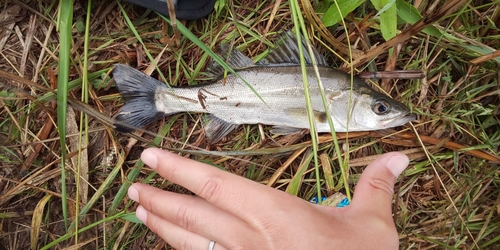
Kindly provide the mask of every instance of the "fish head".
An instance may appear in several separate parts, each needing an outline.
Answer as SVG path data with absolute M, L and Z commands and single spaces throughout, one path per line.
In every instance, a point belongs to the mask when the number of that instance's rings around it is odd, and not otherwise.
M 410 109 L 405 105 L 386 96 L 379 94 L 375 96 L 371 95 L 364 95 L 359 95 L 355 106 L 353 107 L 352 116 L 352 125 L 365 128 L 367 130 L 377 130 L 395 127 L 403 125 L 410 121 L 414 120 L 416 118 L 415 114 L 410 113 Z
M 343 107 L 339 107 L 338 103 L 334 105 L 329 105 L 331 113 L 339 123 L 345 125 L 349 121 L 347 121 L 350 114 L 348 130 L 351 131 L 367 131 L 378 130 L 400 126 L 405 124 L 408 122 L 416 119 L 416 115 L 411 113 L 409 108 L 403 104 L 382 94 L 368 88 L 369 89 L 361 89 L 361 91 L 353 91 L 349 102 L 350 91 L 347 91 L 344 98 L 344 103 Z M 344 107 L 351 107 L 347 109 Z M 345 126 L 343 129 L 346 130 Z

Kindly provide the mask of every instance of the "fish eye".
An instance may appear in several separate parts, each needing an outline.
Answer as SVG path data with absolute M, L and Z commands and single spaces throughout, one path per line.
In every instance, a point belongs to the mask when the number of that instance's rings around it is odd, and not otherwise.
M 383 100 L 376 100 L 372 106 L 372 110 L 378 115 L 384 115 L 390 112 L 391 108 L 390 104 L 387 101 Z

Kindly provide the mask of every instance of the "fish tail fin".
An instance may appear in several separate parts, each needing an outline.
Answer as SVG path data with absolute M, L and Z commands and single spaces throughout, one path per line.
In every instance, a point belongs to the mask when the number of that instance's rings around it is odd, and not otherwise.
M 116 64 L 113 73 L 116 84 L 121 96 L 127 100 L 121 110 L 115 118 L 115 126 L 117 131 L 124 132 L 129 132 L 145 126 L 150 123 L 167 115 L 157 109 L 155 101 L 155 93 L 158 88 L 165 88 L 164 84 L 149 76 L 129 66 L 121 64 Z

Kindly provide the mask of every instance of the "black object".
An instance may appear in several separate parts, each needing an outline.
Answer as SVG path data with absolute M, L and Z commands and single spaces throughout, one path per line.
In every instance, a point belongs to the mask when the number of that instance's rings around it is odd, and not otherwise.
M 177 19 L 193 20 L 201 18 L 207 15 L 212 12 L 214 8 L 215 0 L 178 0 L 175 6 L 176 16 Z M 160 13 L 166 16 L 169 16 L 168 10 L 168 6 L 165 0 L 123 0 L 125 1 L 142 7 L 147 8 Z

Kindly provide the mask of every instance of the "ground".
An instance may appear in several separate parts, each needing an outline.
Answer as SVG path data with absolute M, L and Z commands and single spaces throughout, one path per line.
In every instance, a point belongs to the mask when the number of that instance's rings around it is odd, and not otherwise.
M 410 157 L 410 166 L 396 183 L 393 210 L 402 249 L 498 249 L 500 245 L 500 156 L 500 72 L 500 5 L 489 1 L 414 1 L 409 6 L 397 0 L 396 31 L 392 40 L 381 33 L 387 25 L 371 1 L 365 2 L 344 17 L 344 22 L 327 23 L 324 17 L 333 4 L 327 0 L 320 4 L 298 1 L 309 38 L 332 67 L 355 73 L 403 70 L 389 79 L 370 79 L 369 84 L 408 106 L 418 116 L 417 120 L 398 128 L 369 132 L 338 133 L 337 144 L 331 134 L 319 134 L 319 164 L 314 165 L 311 137 L 307 131 L 281 136 L 270 135 L 268 126 L 254 125 L 242 126 L 214 145 L 207 144 L 201 124 L 201 115 L 182 113 L 164 118 L 146 127 L 145 133 L 126 134 L 115 132 L 111 121 L 123 104 L 111 77 L 113 63 L 127 64 L 170 84 L 180 86 L 196 84 L 207 80 L 203 72 L 210 58 L 202 46 L 214 49 L 222 42 L 231 44 L 254 60 L 262 57 L 280 31 L 295 27 L 289 5 L 296 1 L 218 1 L 214 13 L 201 20 L 177 22 L 178 33 L 157 13 L 117 1 L 88 1 L 79 1 L 67 6 L 61 1 L 3 1 L 0 7 L 0 249 L 78 248 L 91 249 L 155 249 L 170 248 L 161 239 L 133 220 L 136 204 L 127 199 L 125 191 L 131 182 L 142 181 L 164 189 L 184 193 L 188 191 L 160 178 L 138 160 L 142 149 L 153 146 L 174 150 L 187 157 L 215 165 L 235 174 L 269 185 L 308 200 L 317 195 L 315 186 L 320 185 L 324 197 L 336 192 L 351 193 L 359 175 L 374 157 L 384 152 L 401 151 Z M 410 16 L 424 16 L 421 22 L 405 20 Z M 424 78 L 408 77 L 415 70 Z M 316 176 L 315 167 L 320 168 L 320 176 Z M 337 160 L 338 152 L 342 153 L 342 161 Z

